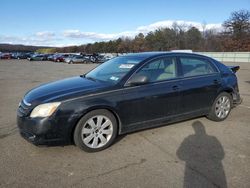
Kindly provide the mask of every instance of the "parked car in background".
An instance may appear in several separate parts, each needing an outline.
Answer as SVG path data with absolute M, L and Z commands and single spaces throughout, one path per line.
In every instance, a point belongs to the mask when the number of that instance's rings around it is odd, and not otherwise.
M 87 64 L 88 63 L 95 63 L 96 61 L 96 59 L 98 55 L 96 54 L 87 54 L 83 57 L 85 58 L 85 62 L 83 62 Z
M 21 135 L 29 141 L 38 145 L 43 144 L 48 145 L 57 143 L 64 144 L 71 143 L 72 139 L 79 148 L 89 152 L 95 152 L 105 149 L 113 143 L 118 135 L 179 121 L 201 116 L 205 116 L 211 120 L 216 121 L 222 121 L 226 119 L 234 106 L 241 103 L 236 73 L 240 66 L 234 66 L 228 67 L 221 63 L 209 57 L 191 53 L 157 52 L 150 52 L 146 53 L 140 53 L 130 54 L 112 59 L 102 64 L 86 74 L 57 81 L 41 85 L 27 92 L 20 104 L 17 113 L 17 122 Z
M 48 60 L 48 57 L 52 54 L 42 54 L 44 55 L 44 59 L 47 60 Z
M 28 58 L 29 61 L 43 61 L 47 60 L 47 55 L 43 54 L 35 54 Z
M 76 55 L 72 54 L 74 55 L 68 57 L 64 59 L 64 62 L 70 64 L 72 59 L 77 56 L 82 56 L 80 55 Z
M 94 54 L 84 56 L 89 60 L 89 63 L 103 63 L 111 59 L 111 57 L 107 55 L 102 54 L 98 54 L 94 53 Z
M 34 55 L 34 52 L 30 52 L 26 53 L 27 57 L 27 59 Z
M 54 57 L 53 61 L 56 62 L 65 62 L 65 58 L 71 57 L 74 55 L 70 54 L 59 54 L 55 56 Z
M 18 52 L 13 54 L 12 53 L 12 58 L 17 59 L 27 59 L 29 56 L 30 58 L 29 53 Z
M 66 58 L 65 61 L 66 63 L 71 64 L 76 64 L 85 63 L 86 61 L 86 60 L 85 56 L 79 55 L 75 55 L 72 57 Z
M 11 59 L 11 54 L 9 53 L 1 53 L 0 55 L 0 59 Z
M 53 55 L 52 56 L 52 61 L 54 61 L 55 62 L 57 58 L 58 57 L 62 55 L 60 54 L 55 54 Z M 50 56 L 50 58 L 51 58 L 51 57 Z M 49 58 L 49 60 L 50 60 L 50 59 Z
M 111 59 L 111 58 L 108 57 L 103 55 L 98 55 L 95 59 L 94 63 L 103 63 Z
M 59 54 L 50 54 L 47 58 L 47 60 L 52 61 L 54 61 L 54 57 Z
M 53 61 L 56 62 L 63 62 L 64 60 L 64 55 L 60 54 L 59 54 L 55 56 L 54 57 Z

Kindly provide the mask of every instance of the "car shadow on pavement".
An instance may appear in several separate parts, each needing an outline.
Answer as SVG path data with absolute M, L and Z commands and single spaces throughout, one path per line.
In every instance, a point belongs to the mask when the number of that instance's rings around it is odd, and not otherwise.
M 176 153 L 178 157 L 186 163 L 185 166 L 184 180 L 183 187 L 186 188 L 193 188 L 200 187 L 204 188 L 209 187 L 218 187 L 223 188 L 227 187 L 227 184 L 223 166 L 222 161 L 225 155 L 223 148 L 221 144 L 218 139 L 214 136 L 207 135 L 204 125 L 200 121 L 196 121 L 192 124 L 195 134 L 189 136 L 185 138 L 178 149 Z
M 71 142 L 63 143 L 56 143 L 58 142 L 51 143 L 48 145 L 35 145 L 38 147 L 61 147 L 72 146 L 76 146 L 72 138 Z M 116 140 L 115 138 L 114 143 L 112 143 L 110 147 L 112 147 L 112 145 L 114 145 L 119 142 L 126 137 L 126 134 L 122 135 L 117 135 Z M 1 140 L 1 136 L 0 138 Z

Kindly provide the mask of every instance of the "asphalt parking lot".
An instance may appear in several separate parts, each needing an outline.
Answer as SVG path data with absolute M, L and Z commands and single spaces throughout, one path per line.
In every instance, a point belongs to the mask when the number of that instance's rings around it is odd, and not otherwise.
M 16 125 L 16 110 L 19 102 L 27 90 L 42 83 L 51 81 L 71 76 L 79 75 L 91 69 L 97 65 L 70 65 L 61 63 L 43 62 L 29 62 L 25 60 L 0 60 L 0 67 L 0 187 L 144 187 L 238 187 L 250 187 L 250 68 L 250 64 L 240 63 L 241 68 L 238 74 L 240 92 L 244 102 L 232 110 L 230 116 L 223 122 L 215 123 L 203 117 L 148 130 L 138 132 L 120 137 L 116 143 L 106 150 L 96 153 L 86 153 L 74 146 L 40 147 L 35 146 L 20 137 Z M 237 63 L 227 63 L 232 65 Z

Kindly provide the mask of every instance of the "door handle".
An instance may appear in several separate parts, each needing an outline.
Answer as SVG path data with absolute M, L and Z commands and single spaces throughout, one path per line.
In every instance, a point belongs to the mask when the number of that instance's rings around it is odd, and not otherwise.
M 180 88 L 176 85 L 174 86 L 172 86 L 173 91 L 174 90 L 178 90 Z
M 220 81 L 216 79 L 212 82 L 214 82 L 214 84 L 220 84 Z

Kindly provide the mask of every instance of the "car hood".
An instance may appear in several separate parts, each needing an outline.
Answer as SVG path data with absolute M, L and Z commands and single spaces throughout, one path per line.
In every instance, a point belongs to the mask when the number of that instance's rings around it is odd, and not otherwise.
M 82 96 L 86 94 L 92 93 L 103 89 L 108 88 L 111 86 L 109 84 L 97 81 L 87 79 L 83 77 L 79 76 L 75 77 L 73 77 L 41 85 L 31 90 L 25 95 L 24 99 L 26 103 L 35 104 L 48 102 L 59 101 L 65 100 L 70 98 Z

